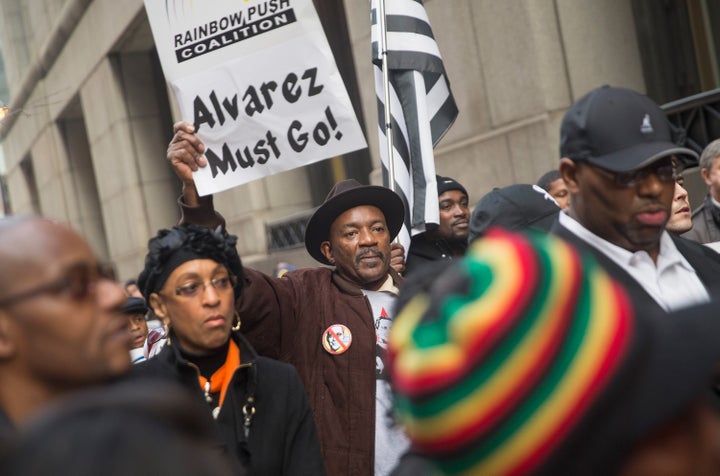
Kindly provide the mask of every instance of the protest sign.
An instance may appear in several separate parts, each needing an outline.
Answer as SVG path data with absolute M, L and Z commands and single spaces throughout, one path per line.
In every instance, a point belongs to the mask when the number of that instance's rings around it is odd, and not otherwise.
M 366 147 L 366 143 L 311 0 L 245 0 L 177 1 L 145 0 L 145 5 L 165 76 L 176 98 L 183 119 L 195 123 L 198 136 L 205 142 L 208 165 L 194 173 L 194 180 L 201 196 L 227 189 L 260 178 Z

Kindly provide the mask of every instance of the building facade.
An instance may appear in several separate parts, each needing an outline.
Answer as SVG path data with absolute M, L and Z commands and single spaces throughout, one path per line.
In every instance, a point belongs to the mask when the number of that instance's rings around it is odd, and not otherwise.
M 0 124 L 9 200 L 14 213 L 36 213 L 71 224 L 86 235 L 99 254 L 115 263 L 122 278 L 134 277 L 142 266 L 148 238 L 177 221 L 179 184 L 164 157 L 174 121 L 179 119 L 163 78 L 142 0 L 0 0 L 0 40 L 10 94 L 10 113 Z M 436 149 L 437 173 L 457 178 L 469 189 L 472 203 L 494 187 L 517 183 L 531 183 L 558 163 L 559 123 L 569 104 L 596 86 L 608 84 L 640 90 L 662 103 L 720 86 L 718 68 L 720 9 L 713 0 L 525 0 L 425 0 L 426 6 L 461 115 Z M 369 149 L 277 175 L 218 194 L 215 206 L 227 217 L 229 231 L 239 236 L 238 248 L 246 263 L 267 271 L 280 259 L 300 266 L 315 264 L 300 245 L 304 221 L 337 179 L 348 177 L 380 184 L 376 103 L 370 59 L 370 8 L 368 0 L 314 0 L 325 30 L 368 141 Z

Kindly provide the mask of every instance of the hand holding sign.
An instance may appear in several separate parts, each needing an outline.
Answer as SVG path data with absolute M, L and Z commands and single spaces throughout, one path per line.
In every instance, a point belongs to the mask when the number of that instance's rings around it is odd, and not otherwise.
M 205 151 L 205 147 L 201 139 L 195 135 L 195 127 L 191 124 L 185 121 L 181 121 L 174 124 L 173 129 L 174 135 L 168 147 L 167 158 L 171 163 L 176 173 L 183 183 L 189 182 L 193 182 L 192 172 L 197 171 L 199 167 L 203 167 L 207 164 L 207 160 L 203 155 Z
M 195 184 L 193 174 L 198 169 L 207 165 L 207 161 L 203 154 L 206 149 L 202 141 L 195 133 L 195 127 L 188 122 L 182 121 L 174 124 L 174 135 L 168 147 L 167 154 L 167 159 L 171 164 L 176 174 L 183 183 L 183 199 L 188 206 L 197 206 L 198 193 Z

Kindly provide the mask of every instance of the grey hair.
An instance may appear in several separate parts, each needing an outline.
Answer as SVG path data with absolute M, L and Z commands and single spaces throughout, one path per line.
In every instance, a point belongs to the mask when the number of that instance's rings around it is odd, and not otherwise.
M 711 167 L 715 158 L 720 156 L 720 139 L 716 139 L 708 144 L 703 151 L 700 160 L 699 164 L 701 169 L 705 170 L 709 170 Z

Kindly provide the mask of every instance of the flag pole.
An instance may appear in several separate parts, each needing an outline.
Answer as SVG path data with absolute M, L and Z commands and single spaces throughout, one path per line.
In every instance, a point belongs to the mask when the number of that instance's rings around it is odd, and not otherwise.
M 379 0 L 378 17 L 378 23 L 380 30 L 380 49 L 381 53 L 384 94 L 384 120 L 388 162 L 388 178 L 390 189 L 395 192 L 395 172 L 394 168 L 392 124 L 390 90 L 390 86 L 388 60 L 387 35 L 387 30 L 385 8 L 385 0 Z

